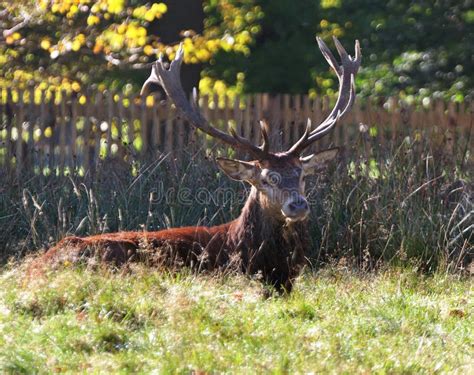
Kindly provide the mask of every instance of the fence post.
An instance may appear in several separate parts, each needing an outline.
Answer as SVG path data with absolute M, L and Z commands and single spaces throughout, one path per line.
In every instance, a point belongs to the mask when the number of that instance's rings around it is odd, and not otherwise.
M 24 93 L 22 89 L 17 90 L 18 96 L 18 100 L 17 102 L 18 110 L 16 118 L 16 129 L 17 131 L 16 148 L 15 154 L 16 158 L 16 168 L 17 176 L 20 176 L 23 165 L 23 133 L 24 111 L 24 99 L 23 95 Z
M 91 134 L 90 136 L 91 124 L 91 120 L 90 116 L 92 112 L 92 108 L 93 104 L 91 91 L 87 90 L 84 95 L 85 95 L 86 99 L 85 103 L 83 105 L 84 124 L 83 133 L 83 143 L 82 147 L 83 157 L 83 167 L 86 172 L 90 170 L 90 142 Z
M 152 146 L 156 148 L 157 147 L 161 146 L 161 141 L 162 143 L 161 136 L 161 120 L 159 115 L 160 105 L 161 107 L 160 99 L 161 99 L 159 94 L 155 94 L 153 97 L 152 118 Z
M 64 175 L 65 167 L 65 162 L 67 158 L 68 150 L 66 146 L 66 136 L 68 124 L 66 110 L 66 104 L 68 99 L 66 91 L 62 89 L 60 99 L 60 112 L 58 124 L 59 125 L 60 143 L 59 156 L 60 160 L 59 165 L 59 173 Z
M 259 144 L 260 140 L 260 128 L 259 121 L 263 119 L 263 110 L 262 105 L 263 95 L 265 94 L 256 94 L 254 98 L 255 102 L 254 114 L 252 122 L 252 136 L 253 134 L 252 140 L 255 144 Z
M 115 110 L 114 112 L 115 104 L 114 99 L 115 91 L 106 91 L 107 107 L 107 116 L 106 123 L 107 121 L 106 140 L 106 157 L 111 158 L 112 142 L 112 129 L 114 121 L 115 115 L 114 117 Z
M 128 96 L 124 99 L 128 100 L 129 105 L 128 106 L 128 123 L 127 132 L 128 138 L 128 148 L 129 152 L 133 152 L 133 147 L 135 135 L 134 123 L 135 117 L 135 106 L 134 102 L 133 97 Z
M 36 107 L 34 97 L 34 87 L 31 85 L 29 85 L 28 90 L 29 101 L 28 116 L 28 139 L 26 151 L 26 159 L 27 159 L 26 163 L 31 166 L 34 166 L 35 162 L 35 154 L 36 154 L 34 138 L 34 129 L 38 120 L 38 117 L 36 113 Z
M 167 115 L 165 125 L 165 129 L 164 148 L 165 152 L 169 152 L 173 151 L 173 122 L 174 112 L 171 101 L 172 100 L 168 99 L 166 101 L 166 111 Z
M 148 124 L 147 112 L 146 101 L 146 97 L 140 96 L 138 99 L 140 107 L 141 114 L 140 117 L 140 130 L 141 130 L 140 134 L 142 141 L 142 148 L 141 153 L 146 154 L 149 148 Z

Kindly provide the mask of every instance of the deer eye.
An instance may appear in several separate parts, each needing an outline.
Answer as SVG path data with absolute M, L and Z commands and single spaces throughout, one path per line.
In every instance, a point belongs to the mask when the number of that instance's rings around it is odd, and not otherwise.
M 269 180 L 268 182 L 266 179 L 263 179 L 261 183 L 262 183 L 263 186 L 270 186 Z

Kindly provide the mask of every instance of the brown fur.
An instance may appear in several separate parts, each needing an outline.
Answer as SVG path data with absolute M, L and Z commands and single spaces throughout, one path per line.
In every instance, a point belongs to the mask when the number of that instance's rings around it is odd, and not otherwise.
M 280 291 L 291 291 L 293 281 L 298 275 L 305 261 L 304 251 L 308 243 L 306 222 L 296 222 L 288 225 L 282 218 L 276 218 L 265 200 L 265 196 L 253 187 L 251 193 L 239 217 L 234 221 L 214 227 L 184 227 L 152 232 L 124 232 L 96 235 L 83 238 L 75 237 L 66 237 L 37 260 L 36 265 L 49 265 L 55 267 L 63 264 L 74 263 L 83 259 L 109 263 L 120 266 L 128 262 L 145 261 L 152 265 L 161 266 L 187 266 L 199 271 L 209 271 L 230 268 L 251 275 L 261 275 L 263 281 L 274 286 Z

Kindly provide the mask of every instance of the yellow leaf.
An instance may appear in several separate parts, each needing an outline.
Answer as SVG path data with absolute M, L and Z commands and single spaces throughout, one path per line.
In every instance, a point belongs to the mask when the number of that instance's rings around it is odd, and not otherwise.
M 147 11 L 146 7 L 145 6 L 141 6 L 136 8 L 133 10 L 133 17 L 138 18 L 143 18 L 145 15 Z
M 98 24 L 100 21 L 99 17 L 98 17 L 94 15 L 90 15 L 87 19 L 87 23 L 90 27 L 91 26 Z
M 211 54 L 205 49 L 200 49 L 196 51 L 196 56 L 201 62 L 205 62 L 207 61 L 211 58 Z
M 130 25 L 127 29 L 125 34 L 127 38 L 132 39 L 136 38 L 138 36 L 137 29 L 137 28 L 132 25 Z
M 137 30 L 137 35 L 141 37 L 142 37 L 146 36 L 147 32 L 145 28 L 143 27 L 138 27 Z
M 78 40 L 74 40 L 72 43 L 71 48 L 73 51 L 77 51 L 81 48 L 81 44 Z
M 142 36 L 144 37 L 141 37 L 137 38 L 136 42 L 138 46 L 144 46 L 146 43 L 146 37 Z
M 117 14 L 121 12 L 123 10 L 124 6 L 124 0 L 108 0 L 108 10 L 110 13 Z
M 45 50 L 48 50 L 50 48 L 51 44 L 49 40 L 47 39 L 43 39 L 40 44 L 41 48 Z
M 145 14 L 144 19 L 149 22 L 153 21 L 155 17 L 155 15 L 153 11 L 152 10 L 148 10 Z
M 153 54 L 154 52 L 154 50 L 152 46 L 148 45 L 146 45 L 143 50 L 144 53 L 149 56 Z
M 127 28 L 125 24 L 120 24 L 117 29 L 117 33 L 122 34 L 124 34 L 126 32 L 126 28 Z
M 146 99 L 146 106 L 149 107 L 153 107 L 154 103 L 154 97 L 152 96 L 147 96 Z
M 166 4 L 162 3 L 157 3 L 159 4 L 154 3 L 156 4 L 153 4 L 152 9 L 155 8 L 157 12 L 161 13 L 162 14 L 167 12 L 167 8 Z

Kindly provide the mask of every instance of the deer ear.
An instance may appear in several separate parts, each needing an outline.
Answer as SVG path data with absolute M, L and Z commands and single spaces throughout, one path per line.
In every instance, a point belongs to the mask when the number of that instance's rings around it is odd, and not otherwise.
M 220 168 L 226 175 L 235 180 L 242 180 L 251 181 L 255 179 L 258 173 L 258 168 L 253 163 L 244 161 L 230 159 L 224 158 L 215 158 Z
M 301 157 L 300 160 L 303 166 L 304 173 L 307 175 L 313 174 L 318 170 L 322 169 L 332 160 L 336 157 L 339 151 L 339 148 L 331 148 L 333 149 L 328 149 L 305 157 Z

